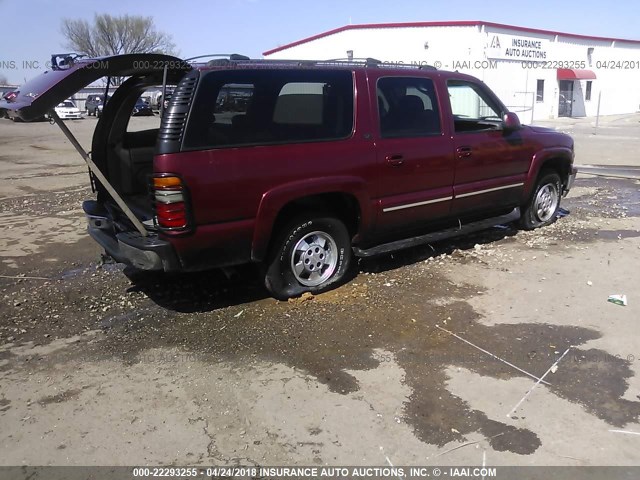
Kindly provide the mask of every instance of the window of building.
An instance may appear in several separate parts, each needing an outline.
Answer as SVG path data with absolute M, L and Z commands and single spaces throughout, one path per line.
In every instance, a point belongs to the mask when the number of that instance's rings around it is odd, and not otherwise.
M 381 136 L 385 138 L 420 137 L 441 134 L 440 114 L 432 80 L 423 78 L 401 77 L 385 77 L 378 80 L 378 106 L 380 129 Z
M 488 130 L 497 130 L 501 128 L 502 124 L 501 112 L 502 110 L 498 103 L 488 92 L 479 85 L 471 82 L 456 80 L 450 80 L 447 83 L 456 132 L 466 132 Z
M 310 142 L 346 138 L 351 134 L 353 127 L 353 80 L 350 71 L 243 70 L 237 71 L 210 72 L 202 78 L 193 105 L 185 138 L 185 148 L 211 148 L 231 146 Z
M 544 100 L 544 80 L 539 79 L 537 80 L 536 95 L 536 102 L 543 102 Z
M 591 99 L 592 89 L 592 81 L 587 81 L 586 84 L 585 100 L 588 101 L 592 100 Z

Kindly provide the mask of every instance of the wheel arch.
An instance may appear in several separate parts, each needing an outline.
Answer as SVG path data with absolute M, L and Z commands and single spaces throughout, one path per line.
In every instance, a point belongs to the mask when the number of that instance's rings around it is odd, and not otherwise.
M 571 149 L 567 148 L 554 148 L 552 149 L 546 149 L 537 153 L 534 157 L 527 175 L 527 180 L 523 194 L 523 202 L 528 201 L 533 193 L 538 180 L 542 172 L 548 170 L 552 170 L 559 174 L 561 180 L 562 186 L 566 185 L 569 179 L 573 162 L 573 153 Z
M 366 196 L 364 182 L 354 182 L 350 181 L 341 185 L 333 185 L 337 188 L 328 188 L 328 185 L 307 185 L 304 189 L 296 188 L 297 196 L 291 195 L 287 187 L 265 194 L 261 201 L 258 211 L 252 244 L 251 257 L 253 261 L 262 261 L 266 256 L 272 243 L 274 235 L 294 216 L 304 211 L 322 212 L 340 219 L 346 226 L 352 238 L 358 235 L 364 230 L 368 228 L 372 221 L 366 207 L 368 200 Z M 307 195 L 299 196 L 300 191 L 304 191 Z

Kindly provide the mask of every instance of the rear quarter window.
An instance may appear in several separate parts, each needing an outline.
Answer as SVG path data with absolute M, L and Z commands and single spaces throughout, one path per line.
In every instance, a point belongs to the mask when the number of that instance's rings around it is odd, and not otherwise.
M 353 129 L 353 79 L 351 71 L 297 70 L 246 70 L 242 71 L 211 71 L 201 79 L 189 119 L 184 144 L 184 149 L 202 149 L 238 146 L 280 144 L 335 140 L 349 137 Z

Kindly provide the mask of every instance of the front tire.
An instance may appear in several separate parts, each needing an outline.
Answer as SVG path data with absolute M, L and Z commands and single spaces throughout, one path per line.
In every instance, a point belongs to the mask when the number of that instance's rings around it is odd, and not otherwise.
M 352 262 L 352 254 L 350 236 L 344 223 L 333 217 L 321 215 L 304 215 L 295 218 L 281 230 L 273 245 L 266 263 L 265 284 L 268 291 L 276 298 L 282 300 L 297 296 L 305 292 L 320 293 L 338 285 L 346 276 Z
M 534 191 L 528 203 L 524 206 L 522 215 L 520 221 L 520 225 L 523 229 L 530 230 L 551 224 L 555 221 L 561 198 L 562 186 L 560 177 L 555 171 L 543 171 L 541 174 Z

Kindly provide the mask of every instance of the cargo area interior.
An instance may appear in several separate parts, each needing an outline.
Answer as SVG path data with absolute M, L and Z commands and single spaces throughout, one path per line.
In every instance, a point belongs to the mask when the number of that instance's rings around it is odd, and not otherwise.
M 155 128 L 146 130 L 124 133 L 121 141 L 116 143 L 109 149 L 111 152 L 108 170 L 110 179 L 116 189 L 123 197 L 135 214 L 144 220 L 152 218 L 152 211 L 149 193 L 149 184 L 153 168 L 153 160 L 155 149 L 155 145 L 159 129 Z
M 126 82 L 118 89 L 105 107 L 104 112 L 94 133 L 93 145 L 94 159 L 110 182 L 138 218 L 143 221 L 153 219 L 153 210 L 149 190 L 153 166 L 153 159 L 155 152 L 160 120 L 156 115 L 158 128 L 146 128 L 139 131 L 136 117 L 132 117 L 131 113 L 136 101 L 144 90 L 145 83 L 141 81 L 135 84 L 133 88 L 127 88 Z M 114 201 L 108 203 L 117 208 Z

